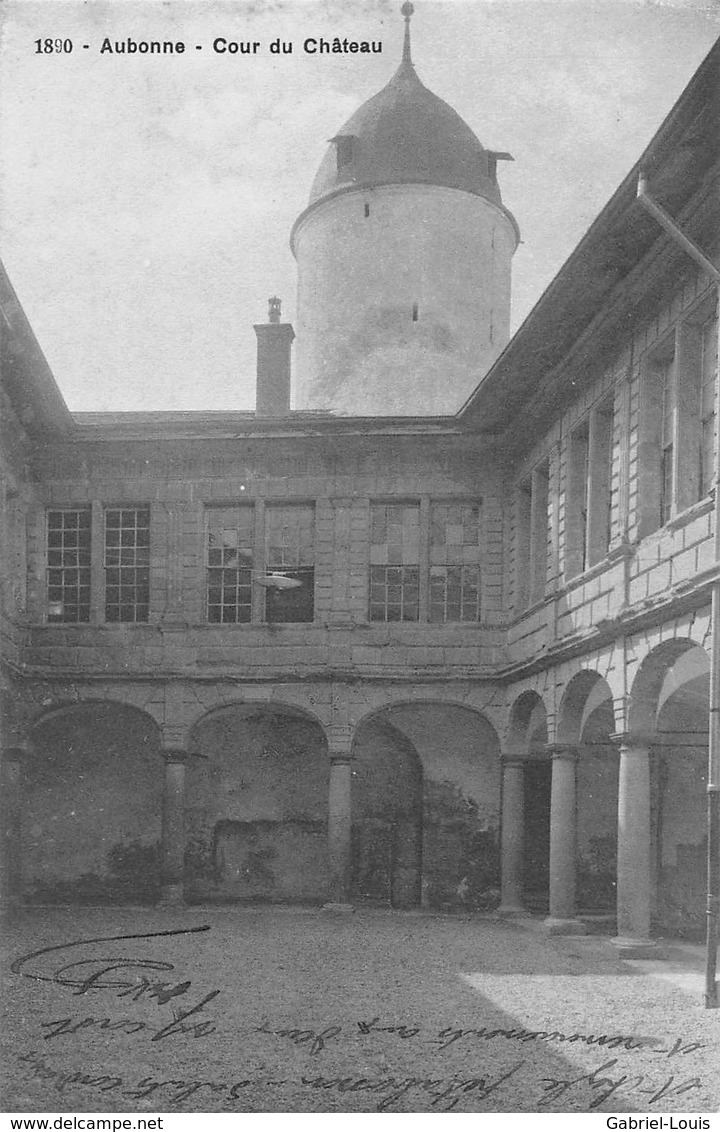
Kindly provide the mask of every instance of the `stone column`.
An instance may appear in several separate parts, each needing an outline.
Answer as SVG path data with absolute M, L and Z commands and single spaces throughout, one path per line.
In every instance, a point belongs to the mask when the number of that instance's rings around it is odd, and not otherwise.
M 25 747 L 16 746 L 3 748 L 2 753 L 2 789 L 1 802 L 2 822 L 1 893 L 2 903 L 8 908 L 14 908 L 22 902 L 22 863 L 21 826 L 23 807 L 23 765 L 28 752 Z
M 548 934 L 586 934 L 585 926 L 576 916 L 575 898 L 577 837 L 576 824 L 576 774 L 577 748 L 565 745 L 558 745 L 550 748 L 552 767 L 550 829 L 550 859 L 549 863 L 550 881 L 549 915 L 544 923 Z
M 330 884 L 330 900 L 323 906 L 326 911 L 348 912 L 353 910 L 349 897 L 352 818 L 351 799 L 352 767 L 351 744 L 353 739 L 349 730 L 329 729 L 330 774 L 328 808 L 328 845 Z
M 524 852 L 524 760 L 518 756 L 503 759 L 502 821 L 501 828 L 501 903 L 498 909 L 498 915 L 510 917 L 529 915 L 523 904 L 522 876 Z
M 645 736 L 627 734 L 615 736 L 619 744 L 620 758 L 618 789 L 617 925 L 617 936 L 614 941 L 621 954 L 629 957 L 658 956 L 657 946 L 650 940 L 651 842 L 650 811 L 650 739 Z
M 331 753 L 328 824 L 328 838 L 330 877 L 330 901 L 324 905 L 326 910 L 335 911 L 353 910 L 349 900 L 350 863 L 351 839 L 351 791 L 352 761 L 347 754 L 335 755 Z
M 175 906 L 184 903 L 185 798 L 185 766 L 189 752 L 179 748 L 164 748 L 161 752 L 165 762 L 163 790 L 161 845 L 161 906 Z

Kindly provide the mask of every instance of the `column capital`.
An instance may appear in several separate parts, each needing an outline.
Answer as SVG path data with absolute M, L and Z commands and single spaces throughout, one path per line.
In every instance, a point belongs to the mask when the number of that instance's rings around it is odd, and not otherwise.
M 501 756 L 501 766 L 504 768 L 522 768 L 528 760 L 526 755 L 517 753 L 508 753 Z
M 174 748 L 181 749 L 187 746 L 188 738 L 188 730 L 184 725 L 164 723 L 160 725 L 160 730 L 159 743 L 162 748 Z
M 325 731 L 328 747 L 329 758 L 333 761 L 350 761 L 354 730 L 351 726 L 343 724 L 330 724 L 325 726 Z
M 608 737 L 610 742 L 614 743 L 617 747 L 625 750 L 634 748 L 640 751 L 646 751 L 649 747 L 658 742 L 657 736 L 654 733 L 634 731 L 629 731 L 625 732 L 617 732 L 612 734 Z
M 348 751 L 329 749 L 328 754 L 330 762 L 332 766 L 349 765 L 355 761 L 354 756 Z
M 553 760 L 560 760 L 577 761 L 580 754 L 579 746 L 577 744 L 563 743 L 557 743 L 553 744 L 547 744 L 545 749 Z
M 186 764 L 192 756 L 192 753 L 185 748 L 167 745 L 161 747 L 159 753 L 166 764 Z

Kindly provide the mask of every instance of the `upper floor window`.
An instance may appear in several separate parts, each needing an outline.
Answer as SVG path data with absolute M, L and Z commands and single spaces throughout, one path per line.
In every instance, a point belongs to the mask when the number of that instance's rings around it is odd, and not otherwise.
M 479 622 L 481 613 L 481 569 L 480 503 L 460 500 L 423 501 L 379 502 L 371 504 L 369 620 L 375 622 L 408 622 L 427 621 L 438 623 L 469 621 Z
M 699 497 L 703 497 L 713 488 L 715 468 L 716 421 L 717 417 L 715 406 L 715 388 L 718 363 L 718 319 L 716 315 L 704 321 L 701 330 L 701 384 L 700 407 L 701 424 L 700 431 L 700 478 Z
M 480 508 L 476 503 L 432 503 L 431 508 L 430 539 L 430 622 L 480 621 Z
M 252 607 L 254 525 L 254 506 L 248 505 L 232 508 L 208 508 L 207 515 L 207 614 L 209 622 L 220 623 L 250 622 Z
M 148 622 L 149 612 L 150 537 L 150 507 L 135 508 L 107 509 L 105 513 L 105 537 L 104 558 L 105 580 L 105 619 L 109 622 Z
M 68 622 L 87 623 L 104 619 L 108 622 L 147 622 L 149 618 L 150 564 L 150 507 L 108 507 L 103 511 L 99 503 L 88 506 L 52 509 L 47 512 L 47 618 L 49 622 Z
M 549 461 L 544 460 L 518 486 L 515 503 L 515 608 L 520 610 L 541 600 L 544 596 L 548 572 L 549 550 Z
M 392 504 L 378 503 L 371 506 L 370 589 L 369 620 L 374 621 L 418 621 L 419 615 L 420 504 L 409 502 Z
M 206 604 L 208 621 L 215 624 L 312 622 L 314 618 L 314 506 L 310 504 L 248 504 L 206 507 Z
M 638 490 L 639 534 L 647 534 L 703 498 L 712 489 L 716 427 L 715 380 L 717 369 L 717 316 L 714 294 L 688 313 L 665 339 L 646 356 L 641 376 L 639 431 Z
M 569 438 L 567 456 L 564 507 L 565 557 L 565 573 L 567 577 L 572 577 L 586 569 L 587 558 L 588 508 L 587 502 L 589 471 L 588 463 L 589 453 L 589 423 L 587 419 L 574 429 Z
M 608 551 L 611 537 L 613 436 L 614 420 L 614 397 L 610 396 L 592 411 L 587 419 L 576 427 L 570 435 L 566 462 L 564 535 L 565 577 L 572 577 L 602 561 Z
M 265 512 L 265 567 L 268 580 L 277 575 L 277 583 L 265 585 L 265 620 L 270 623 L 285 622 L 311 622 L 314 618 L 314 507 L 310 504 L 272 505 L 267 506 Z
M 661 463 L 660 486 L 660 525 L 665 524 L 672 515 L 674 473 L 676 402 L 676 383 L 674 379 L 674 370 L 675 362 L 674 355 L 657 361 L 657 375 L 661 404 Z
M 47 511 L 47 621 L 75 623 L 90 622 L 91 546 L 91 512 L 89 507 L 80 507 Z

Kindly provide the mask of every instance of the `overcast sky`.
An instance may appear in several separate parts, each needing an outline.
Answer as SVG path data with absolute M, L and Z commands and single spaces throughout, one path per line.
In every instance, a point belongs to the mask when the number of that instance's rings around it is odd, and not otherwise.
M 398 0 L 235 0 L 225 3 L 208 0 L 90 0 L 6 0 L 3 8 L 1 144 L 2 253 L 6 268 L 66 400 L 73 410 L 253 408 L 256 339 L 251 324 L 265 321 L 268 295 L 280 294 L 285 319 L 294 317 L 296 277 L 288 242 L 291 224 L 306 204 L 311 182 L 327 143 L 355 108 L 388 81 L 399 62 L 403 27 Z M 438 3 L 415 0 L 413 58 L 422 81 L 459 111 L 487 148 L 510 151 L 516 160 L 498 167 L 504 201 L 519 222 L 523 240 L 513 266 L 513 327 L 517 327 L 636 160 L 720 33 L 720 0 L 448 0 Z M 104 37 L 185 41 L 186 54 L 169 57 L 99 54 Z M 301 48 L 307 36 L 383 41 L 380 55 L 308 55 Z M 215 54 L 211 45 L 217 36 L 262 44 L 256 56 Z M 36 54 L 34 39 L 72 39 L 72 54 Z M 294 43 L 293 54 L 273 57 L 267 49 L 276 36 Z

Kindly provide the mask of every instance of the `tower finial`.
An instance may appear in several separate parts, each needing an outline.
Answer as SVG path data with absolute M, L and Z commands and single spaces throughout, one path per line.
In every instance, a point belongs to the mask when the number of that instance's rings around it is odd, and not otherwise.
M 401 7 L 401 13 L 405 19 L 404 39 L 402 61 L 404 63 L 412 65 L 410 35 L 410 19 L 414 12 L 414 5 L 407 0 Z

